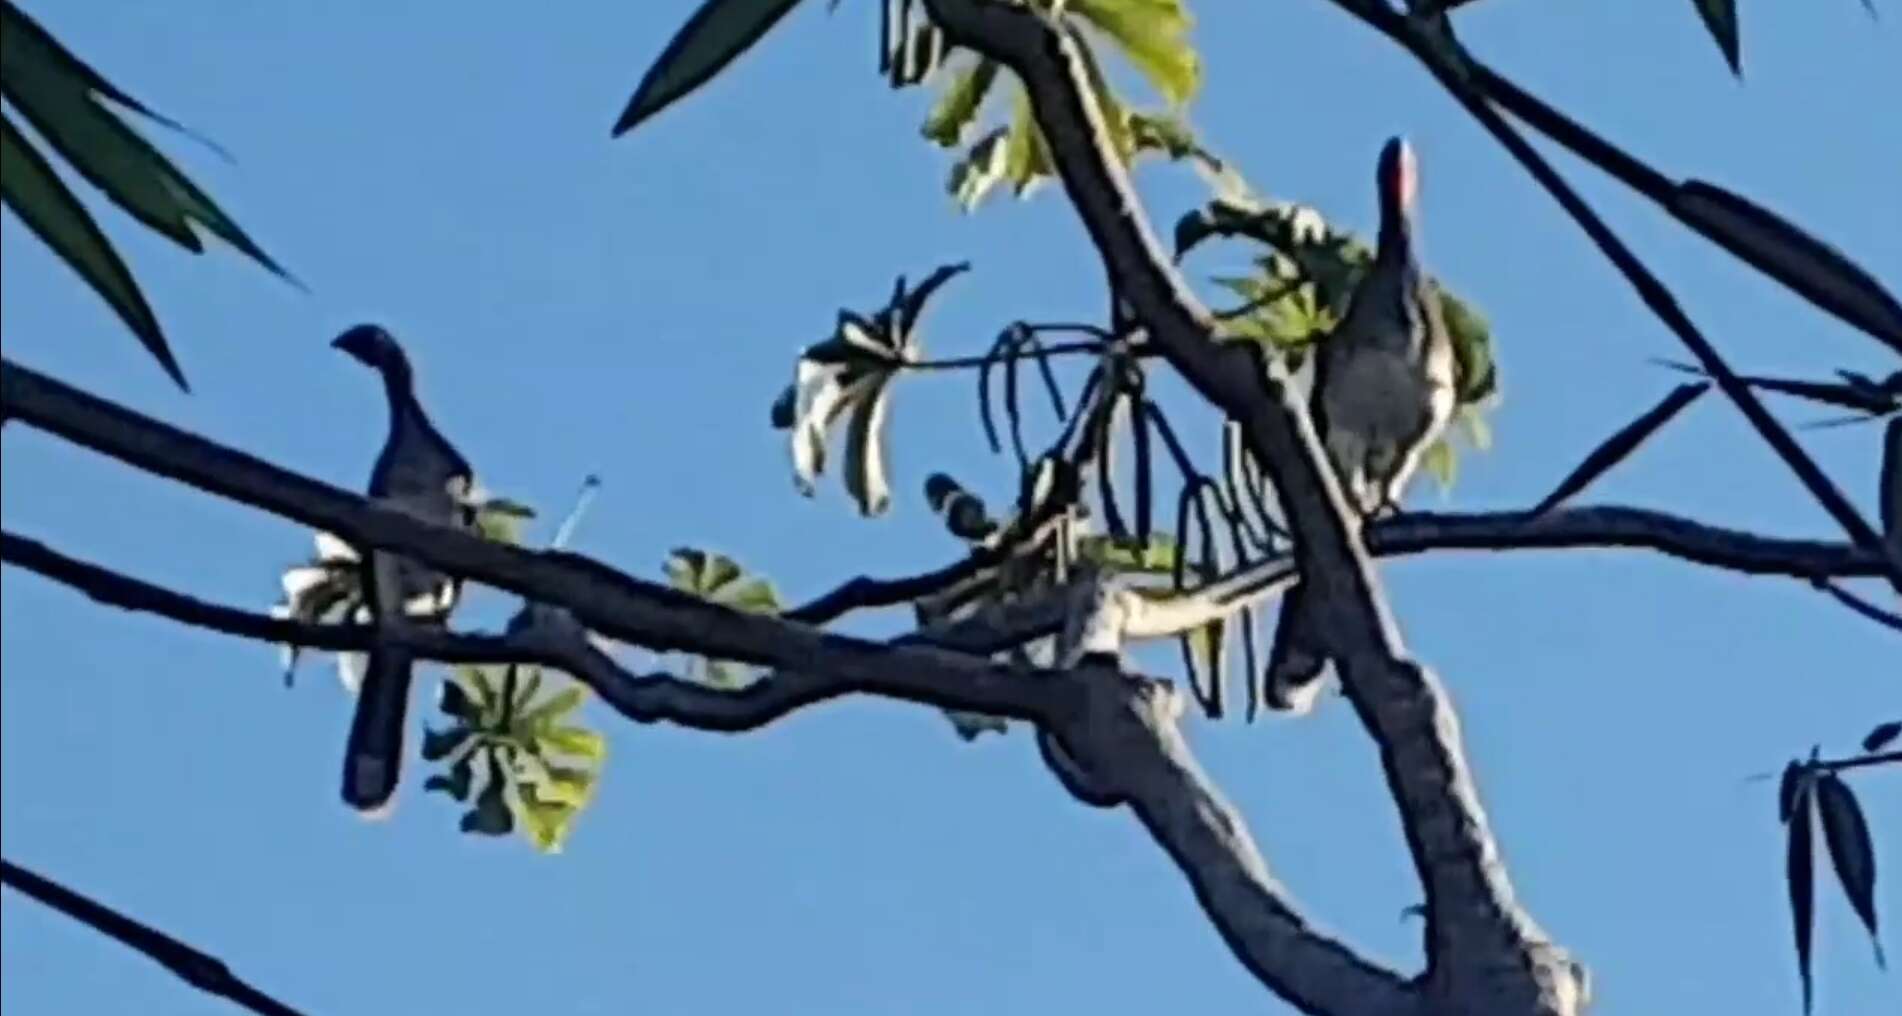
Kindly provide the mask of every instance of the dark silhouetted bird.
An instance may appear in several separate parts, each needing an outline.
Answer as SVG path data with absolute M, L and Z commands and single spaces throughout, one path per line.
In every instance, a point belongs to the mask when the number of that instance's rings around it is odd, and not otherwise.
M 371 498 L 436 524 L 472 527 L 475 520 L 468 501 L 474 482 L 471 466 L 429 421 L 415 394 L 411 364 L 390 333 L 374 325 L 358 325 L 341 334 L 332 345 L 381 373 L 391 414 L 388 435 L 371 473 L 367 492 Z M 399 646 L 379 645 L 368 655 L 344 760 L 342 795 L 351 806 L 370 815 L 381 814 L 392 800 L 398 783 L 414 657 Z M 364 555 L 364 594 L 374 622 L 380 625 L 401 618 L 441 624 L 459 596 L 460 581 L 413 560 L 379 550 Z
M 1353 293 L 1341 324 L 1318 345 L 1310 407 L 1313 421 L 1350 507 L 1364 517 L 1395 510 L 1423 454 L 1443 433 L 1455 406 L 1455 357 L 1434 286 L 1419 267 L 1414 218 L 1417 172 L 1413 151 L 1403 138 L 1389 139 L 1380 155 L 1377 172 L 1380 218 L 1376 255 Z M 1280 710 L 1303 710 L 1310 704 L 1327 657 L 1318 648 L 1303 586 L 1296 585 L 1285 596 L 1265 683 L 1267 705 Z

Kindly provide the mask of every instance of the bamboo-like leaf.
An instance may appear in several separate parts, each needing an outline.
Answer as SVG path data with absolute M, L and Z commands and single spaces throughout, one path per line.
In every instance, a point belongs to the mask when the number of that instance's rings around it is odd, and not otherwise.
M 1873 277 L 1829 245 L 1813 237 L 1785 219 L 1739 195 L 1701 180 L 1688 180 L 1679 185 L 1669 204 L 1671 211 L 1733 253 L 1837 316 L 1874 336 L 1898 352 L 1902 352 L 1902 305 Z
M 1812 998 L 1811 956 L 1813 929 L 1813 858 L 1811 804 L 1813 796 L 1806 785 L 1798 791 L 1791 818 L 1786 850 L 1786 881 L 1791 908 L 1795 943 L 1805 1014 L 1811 1010 Z
M 1889 721 L 1878 725 L 1862 740 L 1861 745 L 1864 751 L 1871 753 L 1878 751 L 1896 739 L 1898 735 L 1902 735 L 1902 721 Z
M 973 145 L 964 157 L 954 162 L 947 181 L 947 189 L 962 210 L 968 212 L 976 208 L 995 185 L 1004 179 L 1006 166 L 1006 140 L 1010 128 L 1002 127 L 993 130 Z
M 1778 794 L 1778 814 L 1780 823 L 1787 824 L 1795 813 L 1795 808 L 1801 794 L 1805 792 L 1808 769 L 1798 762 L 1792 761 L 1787 763 L 1780 780 Z
M 141 223 L 196 254 L 204 249 L 193 224 L 215 235 L 274 274 L 287 276 L 217 205 L 100 100 L 108 99 L 172 128 L 178 125 L 149 111 L 83 62 L 9 1 L 0 7 L 0 91 L 76 172 Z
M 1736 0 L 1693 0 L 1699 14 L 1718 46 L 1734 75 L 1741 76 L 1739 33 L 1736 5 Z
M 1826 772 L 1817 779 L 1815 790 L 1826 846 L 1839 881 L 1852 907 L 1870 935 L 1878 967 L 1887 967 L 1879 937 L 1874 891 L 1876 875 L 1876 862 L 1873 841 L 1861 807 L 1850 788 L 1834 772 Z
M 957 73 L 935 103 L 922 128 L 923 135 L 943 147 L 950 148 L 961 144 L 996 79 L 999 65 L 988 58 L 978 58 L 974 63 Z
M 800 0 L 706 0 L 674 37 L 646 73 L 613 128 L 612 136 L 620 136 L 703 85 L 758 41 L 794 7 Z
M 1708 382 L 1696 382 L 1679 386 L 1653 407 L 1609 437 L 1597 447 L 1532 510 L 1533 515 L 1542 514 L 1580 491 L 1627 457 L 1655 432 L 1709 388 Z
M 190 390 L 154 315 L 127 268 L 88 213 L 49 165 L 4 116 L 0 116 L 0 199 L 111 307 L 181 389 Z

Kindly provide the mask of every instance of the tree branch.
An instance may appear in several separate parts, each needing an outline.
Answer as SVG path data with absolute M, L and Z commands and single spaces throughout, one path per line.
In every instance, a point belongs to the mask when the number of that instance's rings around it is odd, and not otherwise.
M 1593 210 L 1477 90 L 1471 80 L 1470 59 L 1452 38 L 1450 24 L 1440 21 L 1435 32 L 1375 0 L 1331 0 L 1407 48 L 1462 107 L 1547 191 L 1627 280 L 1646 307 L 1680 339 L 1704 371 L 1794 473 L 1816 501 L 1860 547 L 1880 548 L 1882 539 L 1770 413 L 1693 324 L 1668 289 Z M 1902 563 L 1884 569 L 1892 586 L 1902 593 Z
M 227 999 L 261 1016 L 299 1016 L 299 1012 L 271 997 L 232 973 L 223 961 L 4 859 L 0 859 L 0 882 L 150 957 L 198 990 Z
M 939 645 L 993 652 L 1029 631 L 1048 632 L 1062 620 L 1048 603 L 1005 609 L 884 644 L 820 633 L 782 619 L 741 613 L 627 576 L 577 554 L 528 551 L 436 526 L 163 424 L 11 363 L 0 363 L 0 413 L 134 466 L 332 533 L 355 545 L 399 552 L 446 571 L 516 592 L 532 602 L 502 638 L 431 634 L 407 624 L 376 633 L 430 655 L 435 649 L 463 656 L 496 648 L 560 668 L 592 686 L 610 706 L 635 720 L 734 732 L 757 727 L 804 705 L 855 692 L 1027 720 L 1057 733 L 1078 756 L 1092 760 L 1094 777 L 1131 803 L 1195 886 L 1202 906 L 1251 970 L 1290 997 L 1325 1000 L 1323 1011 L 1416 1012 L 1407 982 L 1307 927 L 1275 882 L 1239 822 L 1192 765 L 1174 729 L 1144 739 L 1102 718 L 1136 714 L 1161 685 L 1088 666 L 1064 672 L 1001 667 Z M 582 627 L 626 641 L 776 667 L 775 673 L 739 692 L 720 691 L 663 675 L 633 677 L 587 642 Z M 348 647 L 362 636 L 341 631 L 286 631 L 271 621 L 168 592 L 141 600 L 140 607 L 272 642 L 291 633 L 318 643 Z M 103 581 L 98 569 L 15 538 L 8 552 L 88 583 L 80 588 L 131 600 L 151 588 L 134 580 Z
M 1153 343 L 1196 390 L 1242 427 L 1249 448 L 1269 469 L 1295 532 L 1302 578 L 1311 588 L 1319 632 L 1338 669 L 1347 695 L 1378 747 L 1427 902 L 1428 988 L 1452 1007 L 1491 1012 L 1571 1012 L 1579 993 L 1575 971 L 1518 905 L 1463 757 L 1456 718 L 1438 678 L 1407 658 L 1331 471 L 1326 464 L 1311 423 L 1280 366 L 1243 347 L 1215 342 L 1208 313 L 1170 266 L 1110 144 L 1074 39 L 1035 10 L 978 0 L 926 0 L 926 7 L 951 40 L 1007 65 L 1022 81 L 1059 176 L 1110 273 L 1114 289 L 1146 327 Z

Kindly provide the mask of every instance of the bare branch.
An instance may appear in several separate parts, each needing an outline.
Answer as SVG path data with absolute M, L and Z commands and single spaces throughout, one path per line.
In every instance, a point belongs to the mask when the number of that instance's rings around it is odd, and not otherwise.
M 276 1000 L 232 973 L 225 962 L 9 861 L 0 858 L 0 882 L 152 958 L 192 986 L 204 992 L 221 997 L 262 1016 L 300 1016 L 298 1011 Z
M 1279 365 L 1240 345 L 1215 342 L 1209 314 L 1172 269 L 1108 140 L 1075 41 L 1034 10 L 978 0 L 926 0 L 929 11 L 951 39 L 1009 67 L 1021 79 L 1064 186 L 1112 277 L 1114 290 L 1144 324 L 1152 342 L 1193 387 L 1241 427 L 1250 450 L 1268 467 L 1292 523 L 1302 575 L 1313 591 L 1316 621 L 1355 709 L 1377 743 L 1427 901 L 1427 947 L 1429 988 L 1474 1010 L 1569 1012 L 1576 1006 L 1575 974 L 1518 905 L 1465 762 L 1451 705 L 1437 677 L 1407 658 L 1331 471 L 1326 465 L 1311 422 Z

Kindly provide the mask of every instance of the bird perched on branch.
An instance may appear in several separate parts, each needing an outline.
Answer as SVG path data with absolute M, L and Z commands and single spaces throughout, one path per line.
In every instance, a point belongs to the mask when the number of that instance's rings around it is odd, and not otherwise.
M 411 363 L 388 331 L 374 325 L 356 325 L 331 344 L 381 374 L 391 414 L 388 435 L 371 473 L 367 492 L 372 499 L 436 524 L 474 527 L 472 467 L 429 421 L 415 394 Z M 370 652 L 361 683 L 344 761 L 342 793 L 347 804 L 371 816 L 383 813 L 397 789 L 414 657 L 406 648 L 378 643 Z M 374 549 L 363 556 L 363 593 L 375 623 L 443 623 L 458 599 L 461 581 L 414 560 Z
M 1376 255 L 1352 295 L 1341 324 L 1318 345 L 1310 407 L 1313 421 L 1350 508 L 1363 517 L 1398 509 L 1398 504 L 1425 451 L 1442 435 L 1455 407 L 1455 355 L 1435 289 L 1420 267 L 1416 246 L 1415 205 L 1418 184 L 1415 155 L 1404 138 L 1394 137 L 1381 149 L 1377 172 L 1380 219 Z M 1310 703 L 1326 658 L 1318 647 L 1303 585 L 1296 585 L 1285 596 L 1265 685 L 1267 704 L 1276 709 L 1303 710 Z

